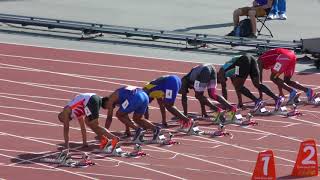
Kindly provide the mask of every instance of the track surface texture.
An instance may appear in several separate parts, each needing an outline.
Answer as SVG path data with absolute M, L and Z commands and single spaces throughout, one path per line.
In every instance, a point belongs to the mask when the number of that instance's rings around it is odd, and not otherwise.
M 254 117 L 259 125 L 245 128 L 234 125 L 227 125 L 226 128 L 232 133 L 233 137 L 210 138 L 209 136 L 187 136 L 181 133 L 177 133 L 174 138 L 182 144 L 172 146 L 143 145 L 143 149 L 148 155 L 144 157 L 131 159 L 118 157 L 90 156 L 97 165 L 86 168 L 70 168 L 41 163 L 39 159 L 45 155 L 57 153 L 63 142 L 62 126 L 57 119 L 57 115 L 70 99 L 79 93 L 88 92 L 94 92 L 101 96 L 106 96 L 116 89 L 123 85 L 129 85 L 142 86 L 149 81 L 162 75 L 175 74 L 181 77 L 197 64 L 188 62 L 179 62 L 162 59 L 154 59 L 150 62 L 150 58 L 57 49 L 44 48 L 28 46 L 0 44 L 0 134 L 0 178 L 9 179 L 107 179 L 235 179 L 250 179 L 253 171 L 258 153 L 263 150 L 272 149 L 275 155 L 277 178 L 288 178 L 293 168 L 301 141 L 307 138 L 313 138 L 319 143 L 320 112 L 319 107 L 309 106 L 298 106 L 303 115 L 299 117 L 285 118 L 280 116 Z M 70 133 L 71 147 L 76 150 L 91 152 L 98 147 L 94 132 L 88 131 L 89 148 L 81 149 L 81 135 L 78 123 L 72 120 Z M 295 74 L 293 78 L 318 91 L 320 84 L 320 74 Z M 161 123 L 161 116 L 157 105 L 153 101 L 151 105 L 151 120 L 156 123 Z M 189 112 L 200 112 L 198 101 L 193 98 L 189 98 Z M 116 132 L 124 131 L 124 127 L 119 121 L 115 119 L 110 130 Z M 204 130 L 217 130 L 216 126 L 209 123 L 200 121 L 200 128 Z M 229 100 L 236 104 L 236 98 L 233 88 L 229 88 Z M 269 74 L 264 72 L 265 83 L 277 92 L 273 84 L 268 80 Z M 247 85 L 252 92 L 257 91 L 248 80 Z M 98 120 L 100 124 L 104 126 L 105 115 Z M 181 109 L 180 95 L 176 102 L 176 106 Z M 133 149 L 132 145 L 122 147 L 126 150 Z M 173 123 L 170 130 L 178 128 Z M 106 115 L 106 111 L 102 110 L 101 114 Z M 167 113 L 169 121 L 172 116 Z M 317 179 L 320 177 L 313 177 L 307 179 Z

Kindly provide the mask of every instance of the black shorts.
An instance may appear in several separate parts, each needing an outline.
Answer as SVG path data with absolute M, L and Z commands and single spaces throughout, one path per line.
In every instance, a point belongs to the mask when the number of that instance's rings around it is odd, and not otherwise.
M 247 78 L 249 74 L 251 78 L 251 79 L 255 77 L 259 77 L 259 69 L 257 61 L 255 58 L 249 55 L 244 55 L 240 57 L 235 61 L 235 63 L 226 69 L 225 72 L 231 69 L 234 69 L 237 65 L 239 69 L 238 75 L 237 73 L 234 77 Z
M 91 96 L 86 106 L 90 110 L 91 114 L 92 115 L 87 116 L 89 121 L 91 121 L 99 118 L 99 112 L 100 108 L 102 105 L 102 100 L 99 96 L 95 95 Z

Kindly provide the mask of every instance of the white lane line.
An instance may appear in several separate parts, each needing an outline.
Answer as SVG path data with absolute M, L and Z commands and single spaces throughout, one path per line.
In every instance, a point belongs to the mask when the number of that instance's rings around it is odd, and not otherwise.
M 297 126 L 295 125 L 301 125 L 303 123 L 293 123 L 289 124 L 282 127 L 288 128 L 287 127 Z
M 30 68 L 25 66 L 20 66 L 9 64 L 4 63 L 0 63 L 0 65 L 8 66 L 10 67 L 14 67 L 15 70 L 21 70 L 35 72 L 44 72 L 48 73 L 61 75 L 74 77 L 77 78 L 81 78 L 89 80 L 114 84 L 126 86 L 124 85 L 130 85 L 128 84 L 122 84 L 117 82 L 111 81 L 106 81 L 100 79 L 107 79 L 111 80 L 124 81 L 140 83 L 147 83 L 147 81 L 141 81 L 137 80 L 127 79 L 108 77 L 94 76 L 77 74 L 65 73 L 58 72 L 54 71 L 50 71 L 41 69 Z M 320 86 L 311 85 L 307 84 L 303 84 L 301 85 L 313 87 L 316 89 L 319 89 L 320 87 Z M 259 93 L 255 91 L 251 91 L 252 93 L 257 94 Z M 268 83 L 272 83 L 274 82 L 268 81 L 263 81 Z M 227 91 L 236 91 L 232 89 L 230 90 Z M 218 88 L 216 88 L 219 90 L 222 90 Z
M 215 165 L 229 169 L 240 172 L 244 174 L 250 175 L 253 173 L 249 172 L 236 168 L 230 166 L 215 162 L 204 159 L 203 159 L 189 155 L 182 153 L 177 152 L 170 150 L 161 148 L 154 146 L 147 145 L 147 146 L 152 148 L 164 150 L 164 151 L 169 152 L 171 153 L 180 155 L 186 157 L 197 160 L 205 162 L 209 164 L 211 164 Z
M 2 40 L 3 45 L 9 44 L 10 45 L 23 46 L 35 48 L 44 48 L 48 50 L 51 49 L 63 51 L 70 51 L 67 53 L 80 53 L 78 52 L 86 53 L 90 53 L 96 55 L 109 55 L 123 56 L 139 58 L 148 59 L 152 59 L 164 61 L 173 61 L 179 63 L 183 62 L 185 63 L 189 63 L 193 65 L 207 63 L 209 62 L 204 62 L 200 60 L 193 60 L 191 61 L 189 60 L 175 59 L 154 57 L 155 56 L 146 56 L 118 53 L 109 52 L 97 51 L 82 50 L 70 48 L 61 48 L 50 46 L 31 45 L 29 44 L 20 43 L 4 42 Z M 37 57 L 33 57 L 19 56 L 20 57 L 38 59 L 45 59 L 43 58 Z M 306 74 L 311 74 L 320 75 L 320 73 L 312 72 L 303 72 Z M 4 54 L 0 54 L 9 57 L 11 56 L 16 57 L 16 55 Z M 78 63 L 77 61 L 73 61 L 71 62 Z M 223 65 L 221 64 L 214 64 L 217 65 Z M 294 72 L 298 72 L 300 71 L 296 71 Z M 46 59 L 50 60 L 49 58 Z
M 85 76 L 89 78 L 105 79 L 108 80 L 125 81 L 129 82 L 142 83 L 148 83 L 148 81 L 136 80 L 127 79 L 111 77 L 98 76 L 90 75 L 79 75 L 81 76 Z M 13 66 L 13 67 L 7 67 L 9 64 L 6 64 L 0 63 L 1 66 L 0 67 L 2 69 L 16 70 L 21 71 L 37 72 L 41 72 L 41 71 L 33 69 L 23 66 L 14 67 L 11 63 L 10 66 Z M 77 75 L 79 74 L 75 74 L 73 75 Z
M 265 135 L 259 138 L 253 139 L 256 140 L 261 140 L 271 135 L 268 134 L 266 135 Z
M 319 126 L 320 124 L 320 123 L 318 123 L 314 122 L 301 119 L 300 119 L 296 117 L 289 117 L 289 118 L 294 120 L 297 121 L 309 124 Z
M 47 124 L 52 126 L 56 126 L 57 124 L 49 122 L 39 120 L 31 118 L 29 118 L 22 116 L 15 115 L 6 113 L 0 112 L 1 115 L 3 115 L 17 118 L 22 119 L 33 121 L 35 122 Z
M 52 105 L 53 104 L 44 103 L 36 101 L 29 100 L 18 98 L 6 96 L 0 95 L 0 97 L 10 99 L 21 101 L 33 103 L 47 106 L 58 108 L 63 108 L 62 106 Z
M 18 150 L 4 149 L 0 149 L 0 151 L 12 152 L 19 153 L 35 154 L 39 154 L 50 153 L 50 151 L 38 152 L 34 152 L 26 151 Z
M 79 94 L 81 92 L 70 91 L 57 88 L 52 88 L 45 86 L 40 85 L 36 85 L 32 83 L 26 83 L 14 81 L 2 79 L 0 79 L 0 81 L 4 81 L 8 82 L 21 84 L 28 85 L 34 87 L 39 87 L 43 88 L 56 90 L 59 91 L 70 92 L 74 94 L 75 96 L 75 94 Z M 60 106 L 44 103 L 36 101 L 29 100 L 23 99 L 12 97 L 1 95 L 0 96 L 0 97 L 5 98 L 17 100 L 25 102 L 27 102 L 39 104 L 46 105 L 54 107 L 57 107 L 61 109 L 63 107 L 61 106 Z M 160 108 L 156 107 L 149 105 L 150 109 L 158 109 Z
M 203 139 L 209 140 L 207 141 L 219 142 L 224 145 L 233 147 L 239 149 L 248 151 L 252 152 L 259 153 L 258 151 L 248 148 L 240 146 L 241 145 L 232 144 L 220 141 L 219 141 L 212 139 L 204 137 L 199 136 L 195 136 L 198 138 Z M 294 163 L 296 162 L 282 157 L 276 156 L 275 157 L 277 158 L 288 162 Z
M 122 161 L 120 160 L 107 157 L 107 159 L 112 160 L 123 163 L 129 165 L 137 167 L 144 169 L 161 174 L 178 179 L 180 179 L 184 180 L 186 179 L 178 176 L 177 176 L 164 172 L 150 168 L 145 167 L 137 165 L 127 162 Z M 6 133 L 8 136 L 14 137 L 20 139 L 28 140 L 44 144 L 52 146 L 57 146 L 56 144 L 50 143 L 43 141 L 30 138 L 27 138 L 25 137 L 12 134 Z M 37 159 L 41 158 L 42 157 L 37 157 Z M 35 160 L 34 157 L 33 160 Z M 72 149 L 75 150 L 77 149 Z M 19 163 L 21 163 L 20 161 Z
M 78 62 L 72 61 L 60 60 L 56 59 L 44 58 L 40 58 L 24 56 L 12 55 L 4 54 L 0 54 L 0 56 L 14 58 L 20 58 L 26 60 L 31 60 L 29 59 L 40 61 L 44 61 L 59 62 L 73 64 L 77 64 L 91 66 L 105 67 L 110 68 L 114 68 L 130 70 L 136 70 L 143 71 L 160 73 L 175 74 L 185 74 L 184 72 L 180 72 L 166 71 L 153 69 L 137 68 L 133 67 L 119 66 L 103 64 L 89 63 L 82 62 L 76 61 Z M 14 60 L 18 61 L 17 59 Z
M 136 177 L 122 176 L 108 174 L 104 174 L 94 173 L 85 172 L 77 171 L 78 172 L 74 172 L 78 174 L 88 175 L 101 176 L 105 177 L 109 177 L 121 179 L 125 179 L 140 180 L 152 180 L 150 179 L 140 178 Z M 38 170 L 45 171 L 56 172 L 60 171 L 58 169 L 54 169 L 42 168 L 37 167 L 21 166 L 16 165 L 14 166 L 9 166 L 4 164 L 0 164 L 0 166 L 6 167 L 17 168 L 27 169 Z M 1 177 L 0 180 L 2 180 Z
M 16 109 L 20 110 L 33 111 L 41 112 L 54 113 L 59 113 L 59 111 L 55 111 L 45 110 L 39 109 L 27 108 L 19 107 L 5 106 L 1 106 L 0 104 L 0 108 L 9 109 Z
M 287 139 L 298 142 L 302 142 L 303 141 L 295 137 L 291 137 L 278 134 L 277 134 L 270 132 L 261 130 L 252 128 L 250 127 L 246 128 L 249 129 L 253 131 L 264 133 L 279 137 L 286 139 Z M 316 145 L 319 147 L 320 147 L 320 145 Z
M 14 96 L 21 97 L 35 98 L 38 99 L 55 100 L 62 101 L 69 101 L 70 99 L 57 98 L 53 97 L 41 96 L 28 95 L 22 94 L 18 94 L 8 93 L 0 92 L 0 95 Z
M 54 127 L 58 125 L 53 125 L 45 123 L 37 123 L 29 122 L 18 120 L 19 121 L 13 120 L 0 119 L 0 122 L 5 122 L 19 124 L 24 124 L 33 125 L 46 126 L 50 126 Z

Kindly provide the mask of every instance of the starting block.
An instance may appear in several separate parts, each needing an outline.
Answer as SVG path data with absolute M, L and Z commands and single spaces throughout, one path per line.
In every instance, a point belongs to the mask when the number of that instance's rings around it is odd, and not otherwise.
M 145 156 L 146 156 L 146 153 L 143 152 L 141 146 L 139 144 L 135 144 L 134 150 L 131 152 L 127 152 L 122 150 L 120 146 L 117 143 L 117 146 L 112 150 L 114 151 L 110 152 L 110 147 L 107 147 L 100 151 L 105 154 L 106 154 L 110 157 L 118 157 L 135 158 Z
M 268 116 L 272 115 L 272 112 L 268 110 L 264 107 L 262 108 L 261 108 L 254 112 L 252 112 L 253 115 L 264 116 Z
M 292 111 L 288 111 L 287 107 L 285 106 L 279 107 L 281 108 L 277 111 L 274 110 L 274 111 L 267 110 L 265 107 L 262 108 L 253 113 L 254 115 L 263 116 L 278 115 L 287 116 L 285 117 L 300 115 L 302 114 L 296 109 L 296 105 L 293 105 L 294 107 Z
M 258 125 L 258 123 L 250 118 L 254 117 L 253 116 L 252 114 L 248 113 L 244 121 L 243 119 L 238 125 L 241 126 L 254 126 Z
M 137 138 L 133 143 L 138 144 L 153 144 L 166 145 L 170 145 L 179 144 L 179 142 L 172 140 L 173 136 L 170 132 L 169 134 L 169 138 L 166 138 L 163 134 L 158 136 L 157 139 L 153 140 L 154 139 L 144 139 L 144 135 L 145 131 L 143 131 Z
M 61 166 L 66 167 L 79 168 L 83 168 L 94 165 L 96 164 L 89 159 L 89 155 L 87 153 L 83 153 L 80 158 L 78 157 L 72 157 L 72 156 L 69 152 L 65 151 L 62 151 L 59 155 L 53 158 L 46 157 L 39 160 L 42 162 L 47 163 L 56 164 L 61 167 Z
M 233 136 L 232 135 L 232 134 L 226 131 L 225 130 L 224 126 L 223 124 L 219 124 L 218 129 L 217 131 L 203 131 L 198 128 L 200 127 L 193 127 L 191 131 L 190 132 L 189 131 L 190 135 L 202 136 L 204 135 L 214 137 Z

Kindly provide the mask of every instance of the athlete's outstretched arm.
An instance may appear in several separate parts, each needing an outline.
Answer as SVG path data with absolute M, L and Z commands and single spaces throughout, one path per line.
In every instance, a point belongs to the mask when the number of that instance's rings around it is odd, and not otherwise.
M 68 149 L 69 149 L 69 121 L 71 120 L 70 115 L 71 117 L 71 109 L 69 107 L 65 107 L 61 113 L 59 113 L 58 117 L 59 121 L 63 123 L 63 132 L 65 143 L 65 148 Z
M 217 76 L 218 83 L 222 84 L 221 85 L 222 90 L 222 94 L 225 99 L 228 99 L 226 83 L 227 78 L 226 80 L 225 76 L 225 72 L 224 69 L 220 68 L 220 69 Z
M 69 149 L 69 122 L 65 122 L 64 125 L 64 133 L 65 147 L 67 149 Z
M 183 110 L 184 115 L 186 115 L 187 117 L 188 113 L 188 103 L 187 92 L 183 91 L 181 92 L 182 96 L 182 99 L 181 99 Z
M 82 138 L 83 142 L 83 147 L 87 147 L 88 146 L 87 142 L 87 138 L 86 129 L 85 122 L 83 117 L 79 118 L 78 117 L 78 121 L 81 129 Z
M 186 116 L 178 110 L 176 106 L 175 107 L 173 101 L 172 103 L 168 102 L 163 102 L 164 107 L 173 115 L 179 118 L 179 119 L 184 121 L 187 122 L 189 121 L 188 117 Z
M 238 106 L 239 108 L 243 107 L 242 95 L 241 88 L 239 88 L 239 86 L 243 87 L 243 83 L 242 85 L 240 85 L 237 83 L 235 78 L 230 80 L 232 81 L 232 82 L 235 88 L 237 97 L 238 99 Z
M 166 125 L 166 110 L 164 104 L 163 99 L 159 98 L 158 100 L 157 98 L 157 101 L 159 105 L 160 110 L 162 118 L 162 123 L 165 123 Z
M 111 125 L 112 121 L 114 106 L 115 108 L 116 103 L 118 100 L 118 92 L 116 91 L 112 93 L 109 97 L 106 108 L 107 108 L 108 111 L 106 120 L 105 124 L 105 128 L 109 129 Z
M 209 97 L 214 100 L 218 101 L 223 106 L 228 109 L 232 109 L 233 107 L 225 98 L 220 95 L 217 94 L 216 89 L 216 85 L 211 85 L 210 87 L 209 85 L 208 91 Z

